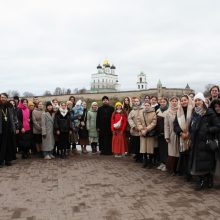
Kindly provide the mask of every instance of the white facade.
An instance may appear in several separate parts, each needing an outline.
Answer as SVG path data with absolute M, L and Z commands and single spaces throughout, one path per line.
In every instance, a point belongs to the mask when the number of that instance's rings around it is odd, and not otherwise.
M 147 85 L 146 74 L 145 75 L 142 71 L 139 75 L 138 73 L 137 80 L 137 89 L 140 90 L 146 90 L 147 89 Z
M 97 73 L 92 74 L 91 91 L 96 92 L 102 92 L 107 91 L 105 92 L 117 91 L 119 88 L 118 77 L 119 76 L 115 74 L 115 69 L 116 69 L 114 65 L 110 65 L 109 61 L 107 60 L 106 59 L 101 67 L 100 63 L 97 67 Z

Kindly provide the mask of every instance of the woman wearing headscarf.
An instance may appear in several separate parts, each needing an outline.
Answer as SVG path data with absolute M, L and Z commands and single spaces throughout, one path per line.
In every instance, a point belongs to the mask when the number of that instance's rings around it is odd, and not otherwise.
M 169 102 L 169 109 L 166 111 L 168 111 L 165 117 L 164 124 L 164 134 L 166 141 L 168 144 L 168 156 L 166 164 L 166 168 L 171 175 L 175 175 L 176 173 L 176 169 L 179 156 L 179 146 L 176 134 L 174 131 L 174 127 L 173 123 L 175 119 L 177 113 L 178 107 L 178 101 L 179 101 L 177 97 L 172 97 Z
M 155 128 L 157 121 L 155 110 L 149 105 L 151 104 L 146 102 L 145 104 L 145 108 L 142 110 L 138 116 L 137 125 L 138 123 L 138 129 L 140 133 L 140 153 L 143 154 L 143 168 L 148 167 L 148 168 L 152 168 L 153 164 L 153 158 L 155 141 L 155 137 L 149 135 L 151 130 L 152 131 Z
M 27 159 L 30 154 L 30 150 L 32 145 L 32 116 L 31 112 L 28 107 L 28 100 L 26 99 L 21 99 L 18 106 L 19 110 L 18 111 L 18 119 L 20 131 L 20 144 L 22 152 L 22 159 Z
M 156 111 L 157 119 L 157 123 L 156 127 L 157 133 L 157 137 L 159 152 L 159 159 L 160 165 L 156 168 L 163 171 L 166 171 L 166 164 L 168 153 L 168 145 L 165 139 L 164 134 L 164 120 L 167 113 L 168 107 L 169 106 L 168 99 L 163 97 L 162 97 L 160 102 L 160 106 L 158 110 Z
M 130 135 L 131 133 L 130 140 L 130 147 L 129 151 L 131 154 L 135 154 L 134 158 L 136 162 L 142 162 L 142 154 L 140 154 L 140 133 L 138 129 L 138 123 L 137 125 L 138 116 L 141 110 L 141 104 L 140 99 L 136 98 L 135 97 L 133 105 L 133 109 L 131 111 L 128 116 L 128 122 L 130 126 Z
M 213 179 L 212 172 L 214 171 L 215 163 L 215 153 L 208 144 L 208 140 L 213 139 L 220 131 L 220 120 L 212 109 L 207 107 L 205 104 L 205 96 L 201 93 L 197 93 L 194 99 L 195 103 L 195 107 L 192 115 L 192 119 L 190 125 L 190 129 L 191 147 L 189 165 L 190 171 L 193 176 L 197 176 L 199 180 L 196 186 L 196 190 L 200 190 L 206 188 L 206 187 L 211 188 L 213 187 Z
M 116 157 L 120 157 L 124 155 L 128 148 L 127 141 L 125 135 L 125 131 L 127 123 L 127 114 L 123 111 L 121 102 L 116 102 L 115 106 L 115 110 L 112 114 L 111 121 L 111 129 L 113 134 L 112 139 L 112 152 L 115 156 Z
M 96 126 L 96 122 L 98 106 L 97 102 L 93 102 L 91 105 L 91 107 L 87 114 L 87 124 L 86 122 L 87 129 L 89 133 L 89 140 L 91 145 L 92 151 L 92 153 L 97 153 L 98 138 L 98 134 Z
M 215 162 L 214 180 L 214 184 L 220 188 L 220 146 L 217 150 L 216 148 L 215 155 L 216 164 Z M 220 119 L 220 99 L 216 99 L 214 100 L 213 100 L 210 106 L 210 108 L 212 108 L 215 112 L 218 118 Z M 220 133 L 219 133 L 215 135 L 216 140 L 217 138 L 219 145 L 220 143 Z
M 180 175 L 185 175 L 188 181 L 191 179 L 191 175 L 189 173 L 189 163 L 188 165 L 189 159 L 189 145 L 190 141 L 189 140 L 190 136 L 189 131 L 189 127 L 192 115 L 192 111 L 194 106 L 192 101 L 190 97 L 187 95 L 183 95 L 180 99 L 180 105 L 178 109 L 177 114 L 174 121 L 174 130 L 178 137 L 179 145 L 179 150 L 180 156 L 178 162 L 177 169 L 177 173 Z

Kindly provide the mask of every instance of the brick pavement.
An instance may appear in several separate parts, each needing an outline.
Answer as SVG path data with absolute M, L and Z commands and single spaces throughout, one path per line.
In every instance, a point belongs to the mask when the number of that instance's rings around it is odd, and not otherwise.
M 13 166 L 0 169 L 0 220 L 83 220 L 117 220 L 172 219 L 220 219 L 220 191 L 214 189 L 201 192 L 194 192 L 193 185 L 183 181 L 182 177 L 172 177 L 165 173 L 154 169 L 150 170 L 141 168 L 139 164 L 134 163 L 131 158 L 114 158 L 110 156 L 89 155 L 84 155 L 72 156 L 66 160 L 57 159 L 49 161 L 41 159 L 33 158 L 29 160 L 17 160 Z

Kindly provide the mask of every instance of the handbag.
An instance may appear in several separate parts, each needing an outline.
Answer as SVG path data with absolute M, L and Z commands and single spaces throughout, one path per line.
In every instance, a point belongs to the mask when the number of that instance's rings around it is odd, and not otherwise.
M 148 132 L 147 133 L 144 137 L 153 137 L 157 135 L 157 132 L 156 127 L 154 128 Z M 144 115 L 144 112 L 143 111 L 143 116 L 146 127 L 147 125 Z
M 219 143 L 218 139 L 207 139 L 206 144 L 207 147 L 212 151 L 217 151 L 219 148 Z
M 113 126 L 115 129 L 119 129 L 121 126 L 122 116 L 119 121 L 113 124 Z

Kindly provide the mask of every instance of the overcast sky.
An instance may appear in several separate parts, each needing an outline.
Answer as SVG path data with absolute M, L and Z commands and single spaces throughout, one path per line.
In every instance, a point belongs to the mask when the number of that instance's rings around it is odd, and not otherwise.
M 156 0 L 108 0 L 62 0 L 58 1 L 54 0 L 2 0 L 0 10 L 0 61 L 1 91 L 17 90 L 22 94 L 25 90 L 40 95 L 46 90 L 54 91 L 55 87 L 76 88 L 90 88 L 91 74 L 96 72 L 96 66 L 106 58 L 116 66 L 116 70 L 119 75 L 119 82 L 123 90 L 136 88 L 137 74 L 141 71 L 147 74 L 148 82 L 148 87 L 155 87 L 159 78 L 165 87 L 185 87 L 187 83 L 196 91 L 203 90 L 208 83 L 220 84 L 220 15 L 219 11 L 220 1 L 216 0 L 186 0 L 182 1 Z

